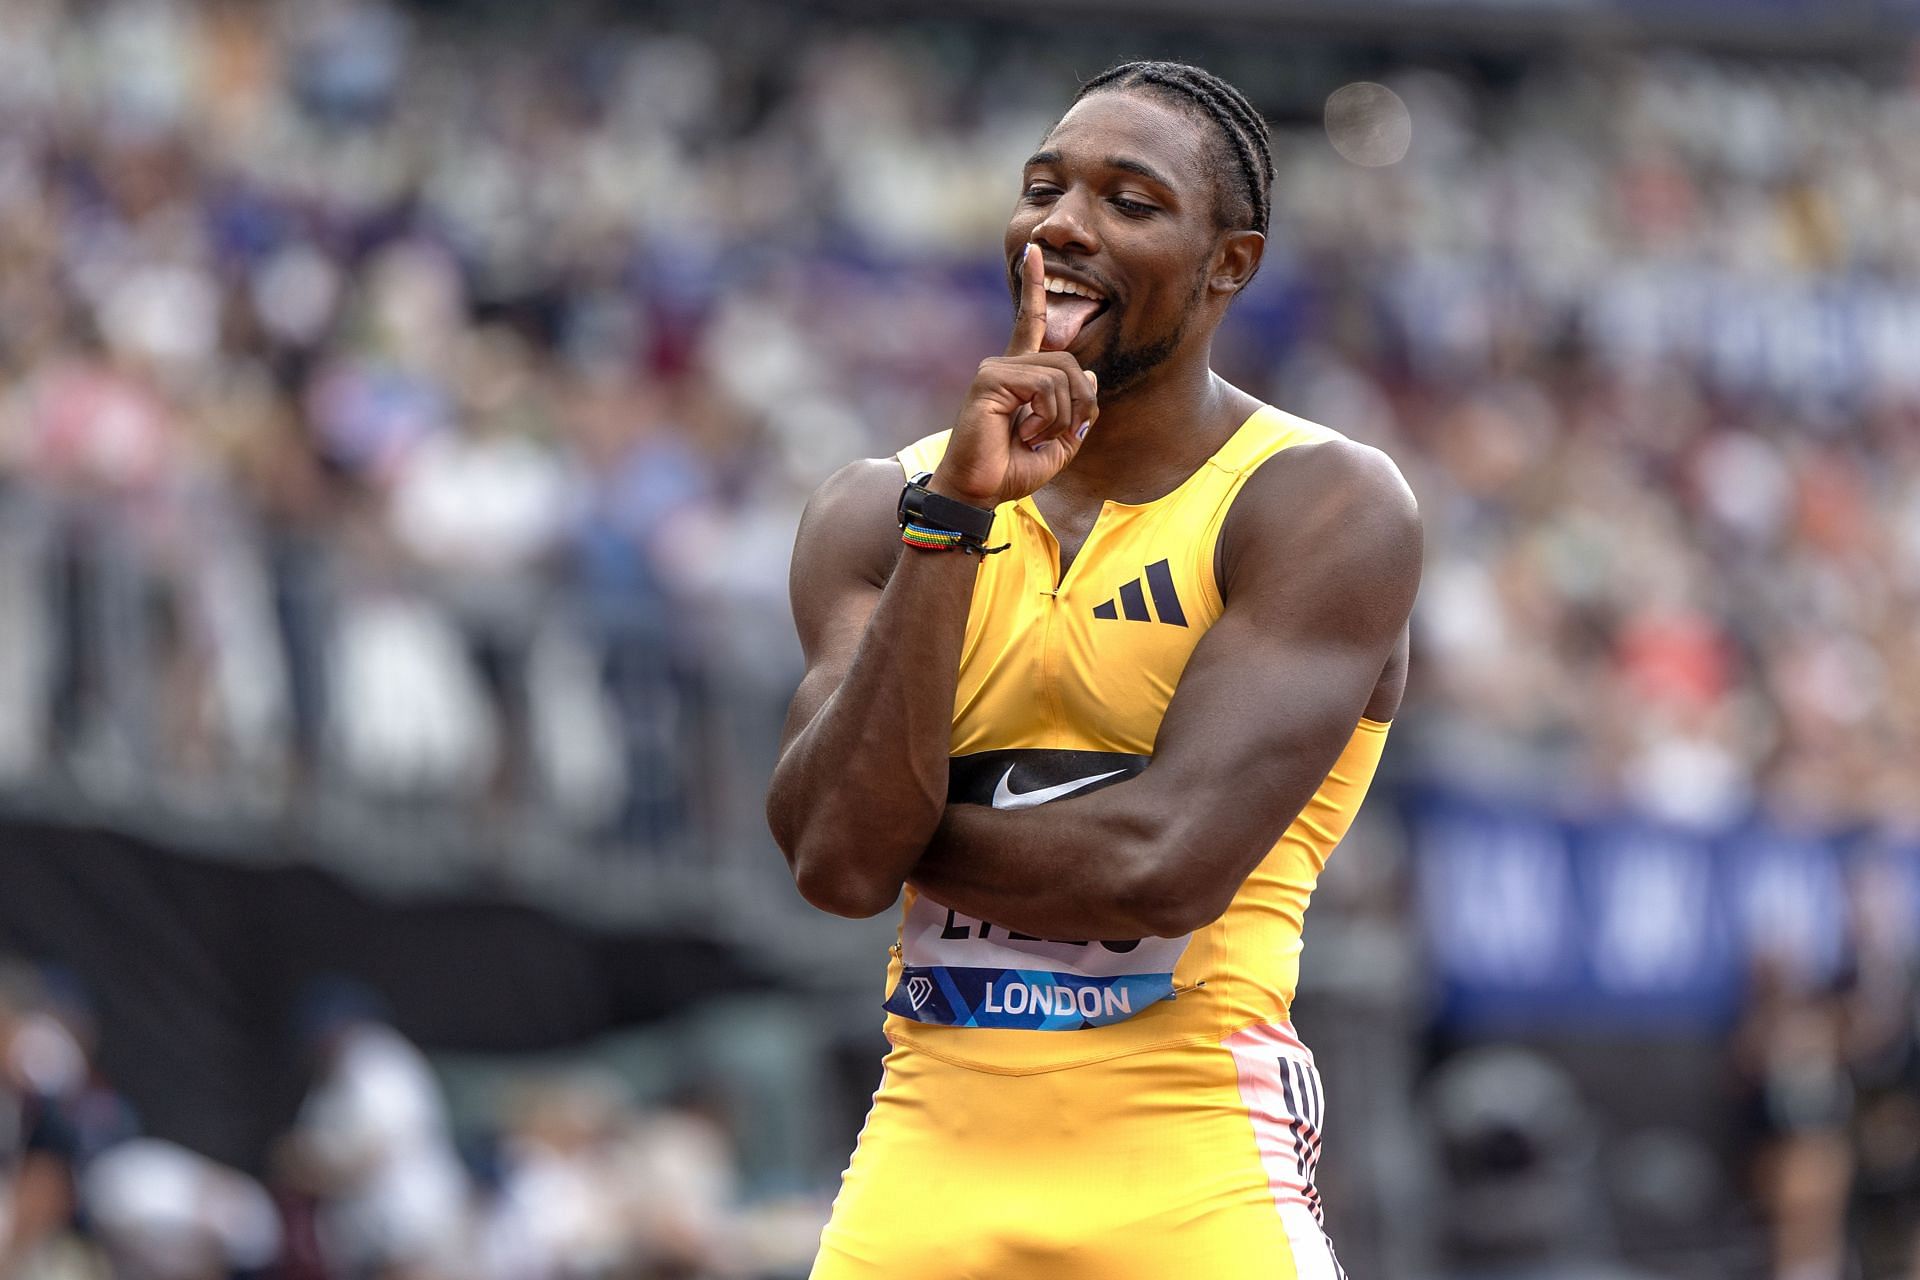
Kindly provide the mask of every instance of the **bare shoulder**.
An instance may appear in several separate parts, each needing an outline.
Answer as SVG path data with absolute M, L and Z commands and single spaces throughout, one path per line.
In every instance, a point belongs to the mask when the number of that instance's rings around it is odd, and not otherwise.
M 1300 444 L 1275 454 L 1253 473 L 1237 498 L 1229 520 L 1257 523 L 1286 515 L 1292 524 L 1304 516 L 1328 517 L 1373 512 L 1382 520 L 1418 523 L 1417 502 L 1395 461 L 1380 449 L 1335 434 L 1323 440 Z
M 810 669 L 823 664 L 832 669 L 849 660 L 867 620 L 894 570 L 901 548 L 895 514 L 903 476 L 901 465 L 890 459 L 865 459 L 844 466 L 821 484 L 807 503 L 796 534 L 789 572 L 789 597 L 796 629 Z
M 897 459 L 884 457 L 859 459 L 845 464 L 821 483 L 809 500 L 803 520 L 820 517 L 845 518 L 877 513 L 886 520 L 893 519 L 897 500 L 905 478 L 902 466 Z
M 1333 434 L 1326 439 L 1287 448 L 1260 466 L 1235 498 L 1222 530 L 1217 557 L 1223 596 L 1231 598 L 1234 587 L 1280 574 L 1295 575 L 1322 567 L 1348 575 L 1358 586 L 1377 585 L 1396 597 L 1418 582 L 1423 537 L 1417 501 L 1399 468 L 1385 451 Z
M 796 595 L 804 578 L 826 573 L 837 577 L 856 576 L 879 588 L 884 585 L 897 561 L 900 548 L 896 511 L 904 477 L 901 465 L 892 458 L 860 459 L 842 466 L 818 487 L 805 506 L 796 537 L 792 573 Z

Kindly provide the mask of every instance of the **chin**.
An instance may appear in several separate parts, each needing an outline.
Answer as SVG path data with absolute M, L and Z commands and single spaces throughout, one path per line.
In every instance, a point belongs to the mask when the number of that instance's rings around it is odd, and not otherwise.
M 1185 332 L 1184 325 L 1158 342 L 1128 349 L 1119 347 L 1116 342 L 1110 342 L 1089 359 L 1082 358 L 1082 365 L 1093 370 L 1099 381 L 1099 394 L 1103 398 L 1135 387 L 1168 361 L 1178 349 Z
M 1110 389 L 1110 381 L 1114 375 L 1124 372 L 1126 362 L 1119 358 L 1111 342 L 1103 342 L 1089 350 L 1082 351 L 1069 347 L 1069 351 L 1083 368 L 1094 373 L 1098 379 L 1100 394 L 1105 395 Z

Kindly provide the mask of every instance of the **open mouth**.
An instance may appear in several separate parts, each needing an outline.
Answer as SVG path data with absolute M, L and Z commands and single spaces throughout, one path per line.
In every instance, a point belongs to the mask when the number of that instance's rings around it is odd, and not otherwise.
M 1049 274 L 1045 282 L 1047 292 L 1046 329 L 1041 350 L 1062 351 L 1071 347 L 1085 328 L 1107 310 L 1109 301 L 1098 289 Z

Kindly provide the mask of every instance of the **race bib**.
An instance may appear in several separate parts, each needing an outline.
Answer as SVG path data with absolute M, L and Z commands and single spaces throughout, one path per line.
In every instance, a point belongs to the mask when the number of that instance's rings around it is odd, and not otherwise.
M 1173 996 L 1173 971 L 1191 936 L 1113 941 L 1064 941 L 1038 938 L 965 916 L 921 893 L 908 910 L 902 934 L 904 971 L 884 1007 L 890 1012 L 919 1022 L 960 1027 L 992 1027 L 1037 1030 L 1076 1030 L 1123 1021 L 1156 1002 Z M 1013 750 L 954 757 L 950 767 L 950 801 L 1006 808 L 1030 807 L 1112 785 L 1145 769 L 1149 757 L 1086 751 Z

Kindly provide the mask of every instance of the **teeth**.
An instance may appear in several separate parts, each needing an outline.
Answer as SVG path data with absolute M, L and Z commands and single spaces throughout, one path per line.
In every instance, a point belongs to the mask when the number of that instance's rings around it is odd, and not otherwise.
M 1089 288 L 1058 277 L 1046 277 L 1045 288 L 1048 293 L 1072 294 L 1098 301 L 1104 300 L 1102 295 Z

